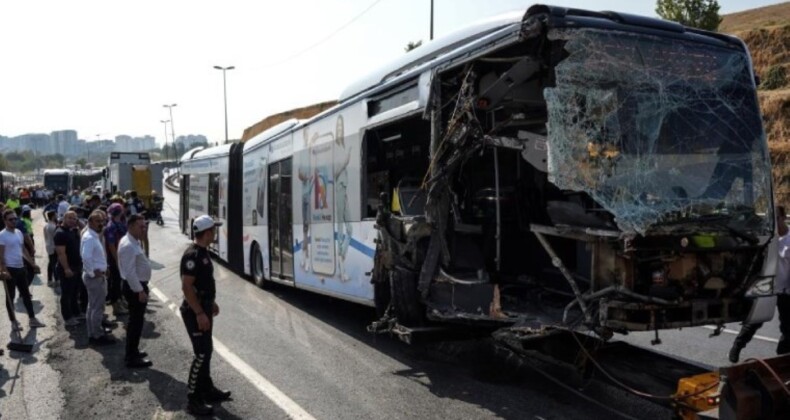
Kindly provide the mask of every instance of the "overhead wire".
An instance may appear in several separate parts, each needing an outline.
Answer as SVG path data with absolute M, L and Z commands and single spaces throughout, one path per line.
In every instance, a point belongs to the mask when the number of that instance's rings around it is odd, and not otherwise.
M 309 51 L 326 42 L 361 18 L 383 0 L 374 0 L 369 6 L 353 17 L 351 19 L 317 42 L 291 55 L 280 61 L 263 66 L 264 69 L 278 66 L 284 64 L 297 58 Z

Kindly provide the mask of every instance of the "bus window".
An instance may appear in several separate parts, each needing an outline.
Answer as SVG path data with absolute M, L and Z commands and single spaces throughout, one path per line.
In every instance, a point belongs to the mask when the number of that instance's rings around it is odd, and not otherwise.
M 367 218 L 375 218 L 379 203 L 389 207 L 391 203 L 380 203 L 381 193 L 386 193 L 390 201 L 395 188 L 403 182 L 408 184 L 411 198 L 425 193 L 419 188 L 422 180 L 428 170 L 429 163 L 430 129 L 429 123 L 418 116 L 414 116 L 391 124 L 366 131 L 363 142 L 364 154 L 364 168 L 362 214 Z

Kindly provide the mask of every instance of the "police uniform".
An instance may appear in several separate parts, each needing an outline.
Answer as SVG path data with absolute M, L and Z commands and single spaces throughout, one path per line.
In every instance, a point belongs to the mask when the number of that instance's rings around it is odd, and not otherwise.
M 208 331 L 199 331 L 197 316 L 185 299 L 180 308 L 183 321 L 193 346 L 194 358 L 190 370 L 188 381 L 188 393 L 193 396 L 210 392 L 214 387 L 210 375 L 210 363 L 213 350 L 212 332 L 213 328 L 213 306 L 216 294 L 215 281 L 213 274 L 213 264 L 208 250 L 195 244 L 191 244 L 182 256 L 180 270 L 181 276 L 187 275 L 195 278 L 194 286 L 201 308 L 209 319 L 211 325 Z

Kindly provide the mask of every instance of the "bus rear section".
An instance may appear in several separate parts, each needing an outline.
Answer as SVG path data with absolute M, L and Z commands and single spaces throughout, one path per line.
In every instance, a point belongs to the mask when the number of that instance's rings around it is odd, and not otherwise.
M 44 187 L 48 190 L 52 191 L 56 194 L 70 194 L 73 188 L 73 175 L 71 171 L 66 169 L 54 169 L 50 170 L 45 170 L 44 175 Z
M 366 134 L 366 184 L 370 214 L 376 214 L 379 235 L 373 275 L 377 304 L 404 324 L 415 325 L 431 321 L 515 328 L 527 334 L 541 334 L 553 328 L 587 329 L 608 339 L 613 333 L 745 321 L 755 307 L 755 296 L 770 294 L 776 254 L 770 165 L 758 107 L 751 61 L 744 45 L 735 38 L 688 29 L 674 23 L 607 12 L 601 13 L 537 6 L 530 9 L 511 34 L 459 53 L 433 69 L 429 102 L 425 113 L 376 127 Z M 430 148 L 424 159 L 411 154 L 415 147 Z

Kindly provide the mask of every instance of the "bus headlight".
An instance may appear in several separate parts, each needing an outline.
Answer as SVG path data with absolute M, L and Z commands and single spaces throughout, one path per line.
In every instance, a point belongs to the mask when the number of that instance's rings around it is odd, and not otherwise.
M 763 278 L 754 283 L 747 291 L 745 295 L 747 297 L 752 297 L 769 296 L 774 294 L 774 277 L 766 277 L 768 278 Z

